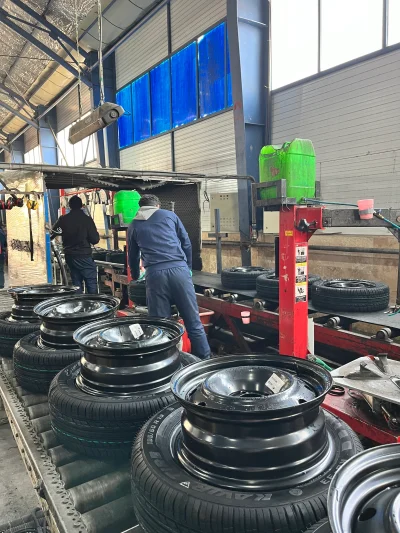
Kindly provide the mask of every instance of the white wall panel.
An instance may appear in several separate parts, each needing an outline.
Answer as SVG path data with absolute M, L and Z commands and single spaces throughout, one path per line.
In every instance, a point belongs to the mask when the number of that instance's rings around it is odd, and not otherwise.
M 56 107 L 57 119 L 57 131 L 60 131 L 79 119 L 79 109 L 78 88 L 76 88 L 68 94 Z M 86 114 L 92 109 L 91 100 L 91 93 L 89 88 L 84 84 L 81 85 L 81 93 L 82 115 Z
M 222 19 L 226 17 L 227 9 L 227 0 L 171 0 L 171 22 L 172 44 L 172 52 L 184 45 L 202 32 Z
M 139 76 L 168 55 L 167 9 L 165 6 L 158 12 L 115 51 L 116 63 L 116 83 L 118 89 Z
M 212 175 L 219 174 L 237 174 L 235 139 L 233 111 L 229 111 L 224 113 L 176 131 L 175 136 L 175 164 L 177 172 L 195 172 Z M 201 191 L 202 219 L 202 231 L 210 231 L 210 207 L 204 196 L 204 190 L 210 197 L 211 193 L 238 192 L 237 180 L 215 180 L 203 182 Z
M 171 134 L 167 134 L 162 136 L 133 146 L 120 151 L 120 165 L 121 169 L 140 170 L 172 170 L 171 143 Z
M 272 144 L 280 144 L 298 137 L 312 139 L 317 155 L 317 179 L 321 180 L 322 197 L 326 200 L 353 203 L 362 198 L 374 198 L 377 207 L 400 207 L 400 127 L 400 108 L 399 104 L 400 84 L 400 51 L 395 51 L 299 85 L 273 93 L 272 102 L 273 117 L 272 132 Z

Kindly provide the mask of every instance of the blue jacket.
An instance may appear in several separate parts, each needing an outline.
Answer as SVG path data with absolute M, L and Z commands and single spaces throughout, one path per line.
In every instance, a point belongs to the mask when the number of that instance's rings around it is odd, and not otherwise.
M 192 270 L 192 246 L 188 235 L 182 223 L 176 214 L 171 211 L 149 207 L 142 207 L 128 228 L 128 255 L 132 278 L 137 279 L 140 274 L 139 264 L 141 255 L 145 269 L 161 270 L 169 268 L 187 266 Z

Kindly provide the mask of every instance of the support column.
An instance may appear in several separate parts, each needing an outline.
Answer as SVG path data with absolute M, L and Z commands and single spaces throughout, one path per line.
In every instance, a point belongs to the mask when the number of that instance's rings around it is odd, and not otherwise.
M 227 0 L 227 18 L 234 110 L 237 168 L 238 174 L 251 174 L 259 182 L 258 157 L 261 149 L 269 140 L 269 102 L 270 94 L 269 71 L 269 1 L 263 0 Z M 241 241 L 242 265 L 251 265 L 250 241 L 251 211 L 251 197 L 249 184 L 241 180 L 238 185 L 239 189 L 239 225 Z M 257 216 L 257 225 L 260 230 L 262 226 L 262 211 Z
M 106 130 L 107 136 L 109 155 L 110 168 L 119 168 L 120 164 L 119 156 L 118 129 L 117 121 L 104 130 L 100 130 L 97 134 L 100 165 L 105 166 L 104 142 L 103 137 Z M 113 53 L 104 60 L 103 64 L 105 93 L 105 101 L 110 102 L 116 102 L 116 84 L 115 61 L 115 54 Z M 91 92 L 93 109 L 99 106 L 100 99 L 99 71 L 97 67 L 92 73 L 92 82 L 93 86 Z M 97 53 L 91 51 L 89 61 L 89 66 L 97 62 Z
M 10 152 L 8 153 L 4 152 L 5 156 L 5 162 L 18 163 L 24 163 L 24 136 L 22 136 L 19 138 L 10 145 Z
M 58 160 L 57 147 L 55 139 L 51 129 L 56 133 L 57 129 L 56 109 L 55 108 L 39 121 L 39 142 L 41 151 L 42 163 L 53 165 L 58 165 Z M 59 193 L 57 189 L 46 190 L 44 197 L 44 206 L 46 223 L 53 225 L 56 221 L 58 217 L 58 210 L 60 206 Z M 49 232 L 46 232 L 46 250 L 47 272 L 48 282 L 51 283 L 53 279 L 53 275 L 51 259 L 52 255 L 50 236 Z M 41 114 L 44 108 L 37 111 Z

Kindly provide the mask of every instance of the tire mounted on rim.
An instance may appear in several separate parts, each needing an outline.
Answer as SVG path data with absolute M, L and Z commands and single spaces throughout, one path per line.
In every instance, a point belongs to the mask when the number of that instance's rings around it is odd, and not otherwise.
M 175 371 L 198 360 L 195 356 L 179 352 L 177 346 L 183 333 L 183 327 L 174 321 L 154 318 L 138 317 L 133 318 L 106 320 L 84 326 L 75 331 L 74 338 L 84 353 L 80 362 L 66 368 L 55 377 L 49 390 L 49 406 L 52 427 L 62 444 L 70 449 L 93 457 L 120 460 L 129 457 L 134 439 L 138 431 L 149 417 L 174 401 L 170 388 L 170 380 Z
M 380 282 L 352 279 L 317 280 L 311 287 L 312 303 L 315 307 L 322 310 L 364 312 L 371 312 L 385 310 L 389 304 L 390 293 L 388 285 Z
M 226 289 L 243 290 L 256 290 L 256 281 L 257 277 L 263 274 L 271 274 L 274 270 L 261 267 L 232 267 L 234 268 L 224 269 L 221 274 L 221 283 Z
M 52 298 L 38 304 L 34 309 L 34 313 L 41 321 L 40 331 L 22 338 L 16 345 L 14 349 L 14 371 L 18 384 L 27 390 L 34 392 L 47 393 L 51 382 L 58 372 L 72 363 L 79 360 L 83 353 L 73 339 L 73 334 L 75 330 L 86 323 L 115 316 L 120 302 L 117 298 L 104 295 L 76 295 L 63 298 Z
M 10 312 L 6 312 L 0 313 L 0 357 L 12 358 L 15 344 L 22 338 L 32 333 L 36 332 L 39 328 L 39 321 L 33 310 L 36 304 L 48 298 L 55 296 L 75 294 L 78 289 L 71 286 L 67 286 L 46 284 L 42 285 L 25 286 L 13 288 L 8 290 L 14 300 L 14 304 Z
M 327 371 L 307 361 L 273 355 L 249 356 L 229 357 L 198 363 L 180 371 L 173 378 L 172 391 L 179 402 L 165 409 L 152 418 L 140 432 L 134 445 L 132 459 L 132 493 L 136 516 L 147 533 L 174 533 L 179 530 L 188 533 L 241 533 L 246 530 L 255 533 L 291 533 L 304 530 L 326 516 L 326 499 L 329 482 L 338 467 L 362 449 L 359 439 L 346 424 L 319 408 L 333 381 Z
M 276 277 L 274 273 L 259 276 L 256 281 L 256 285 L 257 297 L 272 301 L 279 303 L 279 278 Z M 311 293 L 311 286 L 317 281 L 321 279 L 319 276 L 310 274 L 308 277 L 308 284 L 309 296 Z

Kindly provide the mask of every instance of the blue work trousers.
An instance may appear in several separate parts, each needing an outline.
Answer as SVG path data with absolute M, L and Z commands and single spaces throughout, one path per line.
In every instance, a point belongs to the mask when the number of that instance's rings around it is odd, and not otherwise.
M 93 259 L 91 256 L 77 256 L 65 255 L 65 261 L 69 268 L 73 285 L 80 287 L 80 293 L 83 293 L 83 282 L 86 286 L 86 290 L 88 294 L 97 294 L 98 290 L 97 281 L 97 269 Z
M 171 315 L 171 305 L 176 305 L 185 325 L 192 347 L 192 353 L 196 356 L 202 359 L 206 359 L 210 357 L 210 349 L 203 325 L 200 319 L 196 296 L 189 269 L 188 267 L 176 267 L 172 268 L 159 270 L 150 269 L 146 271 L 146 290 L 149 314 L 151 316 L 162 318 L 169 318 Z

